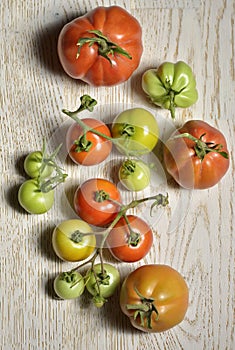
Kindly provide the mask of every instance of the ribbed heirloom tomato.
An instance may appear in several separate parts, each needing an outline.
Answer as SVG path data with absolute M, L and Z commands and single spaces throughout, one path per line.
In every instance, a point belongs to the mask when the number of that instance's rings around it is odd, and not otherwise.
M 164 160 L 166 168 L 169 173 L 175 180 L 178 184 L 185 188 L 192 189 L 206 189 L 215 185 L 220 181 L 227 171 L 229 167 L 229 160 L 226 140 L 223 134 L 217 129 L 202 120 L 189 120 L 180 128 L 173 133 L 166 143 L 164 149 Z
M 90 85 L 99 86 L 112 86 L 126 81 L 138 67 L 141 57 L 143 49 L 142 42 L 142 30 L 138 21 L 129 13 L 124 9 L 118 6 L 113 6 L 109 7 L 98 7 L 84 15 L 75 19 L 63 27 L 58 38 L 58 53 L 60 61 L 66 73 L 73 78 L 82 80 Z
M 66 141 L 68 153 L 70 157 L 75 163 L 80 164 L 87 166 L 94 165 L 98 164 L 105 160 L 109 155 L 112 149 L 112 142 L 108 140 L 103 137 L 96 134 L 91 131 L 84 132 L 83 128 L 77 123 L 73 123 L 69 128 L 66 135 Z M 93 118 L 86 118 L 81 120 L 89 127 L 111 138 L 111 133 L 109 129 L 103 122 Z
M 115 184 L 110 181 L 106 179 L 98 178 L 91 178 L 80 185 L 75 192 L 74 199 L 74 207 L 76 212 L 80 218 L 90 224 L 103 227 L 107 225 L 112 222 L 117 215 L 120 209 L 120 205 L 121 199 L 120 193 Z
M 149 265 L 144 265 L 131 272 L 124 281 L 121 288 L 120 297 L 120 305 L 123 312 L 125 314 L 130 318 L 132 325 L 136 328 L 146 332 L 160 332 L 168 330 L 178 324 L 184 319 L 188 306 L 189 293 L 187 285 L 184 279 L 180 273 L 168 265 L 151 264 Z

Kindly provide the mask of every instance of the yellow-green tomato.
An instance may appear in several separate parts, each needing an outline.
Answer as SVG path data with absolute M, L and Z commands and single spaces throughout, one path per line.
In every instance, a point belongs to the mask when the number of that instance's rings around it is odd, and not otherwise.
M 35 178 L 39 176 L 46 178 L 50 176 L 52 173 L 54 169 L 54 167 L 48 163 L 49 164 L 44 163 L 43 159 L 43 155 L 41 151 L 35 151 L 28 154 L 24 161 L 24 169 L 27 175 L 32 178 Z
M 54 190 L 49 190 L 51 191 L 45 192 L 41 191 L 40 188 L 39 180 L 37 179 L 29 179 L 24 182 L 20 187 L 18 193 L 18 200 L 21 206 L 28 212 L 32 214 L 42 214 L 47 212 L 53 206 L 54 200 Z
M 146 188 L 150 183 L 150 169 L 146 163 L 140 160 L 129 159 L 124 161 L 119 169 L 119 178 L 124 187 L 132 191 L 140 191 Z
M 82 275 L 76 271 L 70 271 L 68 272 L 63 272 L 58 275 L 57 276 L 54 280 L 54 290 L 57 296 L 62 299 L 72 299 L 80 297 L 84 291 L 85 287 L 84 279 Z
M 116 139 L 115 144 L 118 150 L 122 153 L 127 155 L 131 155 L 135 156 L 150 153 L 156 145 L 158 141 L 159 133 L 159 129 L 158 124 L 154 115 L 147 110 L 143 108 L 133 108 L 124 111 L 119 114 L 114 120 L 112 126 L 112 137 Z
M 57 256 L 63 260 L 72 262 L 84 260 L 92 254 L 96 246 L 96 238 L 92 231 L 91 227 L 85 221 L 77 219 L 72 219 L 64 221 L 57 225 L 53 231 L 52 238 L 52 245 L 55 252 Z

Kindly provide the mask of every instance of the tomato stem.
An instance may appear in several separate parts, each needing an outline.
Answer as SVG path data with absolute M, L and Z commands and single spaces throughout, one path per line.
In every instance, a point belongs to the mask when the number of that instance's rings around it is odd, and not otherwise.
M 155 320 L 157 321 L 159 317 L 159 314 L 157 309 L 154 304 L 154 299 L 152 298 L 147 298 L 142 295 L 135 286 L 135 291 L 142 303 L 143 304 L 127 304 L 126 307 L 128 310 L 132 310 L 135 311 L 133 316 L 135 320 L 139 317 L 140 317 L 140 322 L 141 326 L 145 326 L 145 319 L 147 322 L 147 328 L 151 329 L 152 327 L 151 322 L 152 324 L 152 312 L 156 313 L 156 317 Z
M 87 32 L 96 35 L 93 37 L 83 37 L 79 39 L 77 43 L 78 49 L 76 57 L 78 59 L 80 55 L 81 49 L 83 45 L 87 44 L 90 46 L 94 45 L 94 44 L 98 45 L 98 51 L 99 55 L 100 55 L 109 61 L 112 66 L 112 62 L 109 56 L 109 55 L 113 56 L 116 54 L 114 53 L 119 54 L 124 56 L 130 59 L 132 59 L 131 55 L 125 50 L 123 49 L 115 43 L 111 42 L 106 36 L 104 36 L 102 32 L 98 30 L 91 30 Z
M 126 214 L 123 215 L 125 221 L 126 221 L 128 227 L 129 233 L 128 242 L 127 240 L 128 246 L 132 246 L 136 247 L 139 243 L 141 239 L 141 236 L 139 232 L 136 232 L 132 230 L 130 223 Z
M 187 138 L 194 142 L 195 142 L 194 151 L 195 149 L 196 154 L 201 161 L 203 160 L 206 155 L 210 152 L 215 152 L 219 154 L 225 158 L 228 159 L 228 153 L 220 150 L 224 147 L 223 146 L 222 144 L 216 144 L 209 142 L 205 142 L 202 140 L 206 133 L 202 134 L 199 139 L 195 137 L 189 133 L 181 133 L 183 134 L 176 135 L 172 138 L 174 139 L 181 138 Z
M 43 141 L 42 156 L 42 165 L 39 170 L 38 183 L 38 184 L 40 191 L 46 193 L 51 191 L 61 183 L 65 181 L 65 180 L 68 175 L 64 173 L 63 174 L 63 169 L 62 169 L 56 164 L 55 160 L 54 160 L 60 149 L 62 145 L 62 144 L 59 145 L 53 153 L 49 156 L 46 155 L 46 146 L 45 141 Z M 46 165 L 48 165 L 52 167 L 56 173 L 45 179 L 42 175 Z

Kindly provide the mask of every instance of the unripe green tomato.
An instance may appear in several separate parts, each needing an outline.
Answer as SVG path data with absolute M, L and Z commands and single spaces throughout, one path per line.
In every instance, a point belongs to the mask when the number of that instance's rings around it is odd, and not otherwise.
M 89 293 L 94 296 L 97 297 L 104 298 L 108 298 L 113 295 L 116 289 L 120 283 L 120 276 L 119 272 L 116 267 L 110 264 L 106 263 L 103 264 L 104 270 L 104 274 L 102 274 L 102 268 L 100 263 L 93 266 L 94 272 L 90 269 L 87 274 L 87 278 L 86 287 Z M 95 276 L 96 273 L 96 278 Z
M 54 200 L 54 190 L 52 190 L 48 192 L 42 192 L 40 189 L 38 179 L 29 179 L 24 182 L 20 187 L 18 193 L 18 200 L 20 204 L 25 210 L 31 214 L 42 214 L 47 212 L 53 206 Z
M 150 183 L 150 170 L 147 164 L 140 160 L 127 159 L 129 160 L 124 161 L 119 169 L 119 178 L 124 187 L 132 191 L 140 191 L 146 188 Z
M 26 173 L 29 177 L 34 178 L 38 177 L 40 175 L 40 176 L 45 178 L 49 177 L 52 173 L 54 169 L 53 166 L 49 165 L 45 165 L 45 166 L 41 174 L 40 174 L 40 170 L 43 164 L 43 156 L 41 151 L 35 151 L 30 153 L 26 156 L 26 157 L 24 161 L 24 169 Z
M 56 295 L 62 299 L 72 299 L 80 297 L 84 291 L 85 288 L 84 279 L 82 275 L 76 271 L 72 271 L 68 272 L 63 272 L 58 275 L 57 276 L 54 280 L 54 284 L 53 284 Z

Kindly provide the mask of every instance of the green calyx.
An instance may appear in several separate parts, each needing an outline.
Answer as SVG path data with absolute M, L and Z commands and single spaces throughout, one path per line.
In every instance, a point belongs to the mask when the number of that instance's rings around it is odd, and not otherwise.
M 75 146 L 74 151 L 79 153 L 80 152 L 88 152 L 90 150 L 92 146 L 92 142 L 88 140 L 87 139 L 86 134 L 85 134 L 81 136 L 76 140 L 75 139 L 74 144 Z
M 81 243 L 83 239 L 84 235 L 84 233 L 80 232 L 82 231 L 77 230 L 75 231 L 71 234 L 70 239 L 75 243 Z
M 135 172 L 136 167 L 136 163 L 134 161 L 127 159 L 129 160 L 124 161 L 124 163 L 122 165 L 122 171 L 123 175 L 127 175 L 127 176 Z
M 192 135 L 188 133 L 182 133 L 184 134 L 177 135 L 173 137 L 173 139 L 182 138 L 187 138 L 195 142 L 195 144 L 194 149 L 197 156 L 202 162 L 203 160 L 207 154 L 211 152 L 215 152 L 219 154 L 225 158 L 228 159 L 228 153 L 220 150 L 223 148 L 223 145 L 219 144 L 215 144 L 210 142 L 205 142 L 201 139 L 207 134 L 205 133 L 200 136 L 200 138 L 197 138 Z
M 109 55 L 114 56 L 115 54 L 119 54 L 124 56 L 130 59 L 132 59 L 131 55 L 115 43 L 111 42 L 106 36 L 104 36 L 102 32 L 98 30 L 91 30 L 87 32 L 96 35 L 93 37 L 83 37 L 79 39 L 77 43 L 78 49 L 77 55 L 76 58 L 80 57 L 80 52 L 83 45 L 88 44 L 88 46 L 93 46 L 91 45 L 97 44 L 98 46 L 98 53 L 110 62 L 112 66 L 112 62 L 109 56 Z
M 95 201 L 98 202 L 102 202 L 106 200 L 110 199 L 110 197 L 108 193 L 103 190 L 99 190 L 95 192 Z
M 146 325 L 148 329 L 152 329 L 152 314 L 155 313 L 156 315 L 155 320 L 157 321 L 159 317 L 158 311 L 154 304 L 154 299 L 152 298 L 148 298 L 144 297 L 135 287 L 135 291 L 141 301 L 141 304 L 127 304 L 126 307 L 128 310 L 132 310 L 134 311 L 134 315 L 133 316 L 135 321 L 139 316 L 140 320 L 140 324 L 143 328 Z

